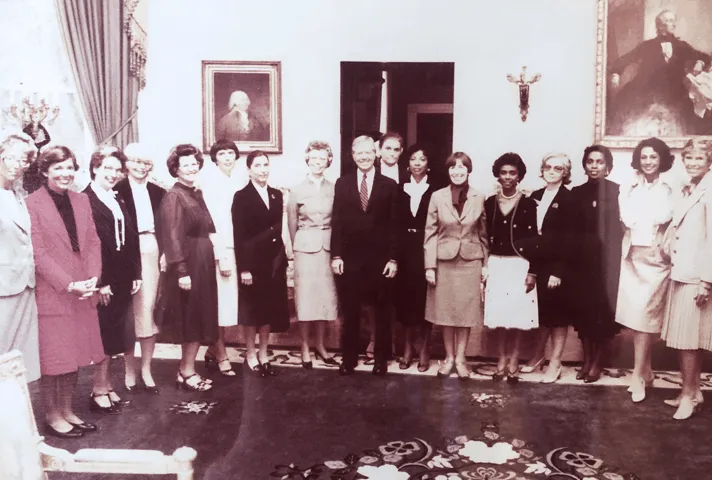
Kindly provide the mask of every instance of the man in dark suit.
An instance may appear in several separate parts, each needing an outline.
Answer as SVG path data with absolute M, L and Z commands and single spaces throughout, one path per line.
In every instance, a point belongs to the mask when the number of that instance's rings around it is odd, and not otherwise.
M 336 181 L 332 218 L 332 232 L 331 243 L 332 269 L 337 278 L 337 285 L 344 321 L 342 341 L 343 362 L 338 372 L 343 375 L 352 374 L 357 364 L 359 337 L 359 327 L 362 303 L 369 302 L 375 305 L 375 362 L 373 370 L 374 375 L 385 375 L 391 351 L 391 295 L 393 280 L 397 272 L 398 228 L 398 187 L 396 183 L 377 172 L 374 166 L 376 151 L 374 140 L 366 135 L 355 139 L 352 145 L 352 154 L 358 171 L 343 176 Z
M 710 56 L 693 48 L 690 44 L 675 36 L 676 16 L 672 11 L 664 10 L 656 18 L 657 37 L 641 43 L 631 51 L 610 63 L 608 72 L 613 93 L 610 98 L 611 134 L 622 135 L 636 133 L 624 131 L 626 121 L 641 115 L 651 115 L 650 107 L 657 105 L 659 110 L 666 112 L 667 120 L 681 129 L 681 134 L 689 133 L 689 123 L 692 118 L 692 106 L 685 83 L 687 72 L 699 73 L 710 61 Z M 630 66 L 637 66 L 637 73 L 625 86 L 620 87 L 621 76 Z

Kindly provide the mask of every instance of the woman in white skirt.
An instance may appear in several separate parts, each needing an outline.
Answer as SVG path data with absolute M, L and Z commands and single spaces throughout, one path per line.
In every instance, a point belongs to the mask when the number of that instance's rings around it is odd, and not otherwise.
M 475 193 L 468 185 L 468 177 L 472 170 L 472 160 L 464 152 L 455 152 L 444 162 L 450 178 L 450 185 L 433 193 L 430 200 L 425 228 L 424 247 L 425 278 L 428 284 L 426 299 L 425 319 L 431 323 L 442 326 L 446 357 L 438 371 L 438 377 L 448 377 L 455 367 L 460 380 L 467 380 L 472 372 L 466 362 L 465 352 L 471 328 L 481 322 L 481 285 L 489 251 L 487 237 L 483 198 Z
M 152 394 L 158 394 L 159 391 L 152 376 L 152 360 L 155 348 L 156 338 L 159 331 L 154 320 L 154 310 L 157 295 L 161 261 L 166 262 L 160 255 L 160 224 L 158 217 L 161 202 L 165 193 L 163 188 L 149 181 L 149 177 L 153 167 L 153 162 L 143 144 L 131 143 L 125 149 L 127 177 L 122 180 L 114 187 L 118 197 L 123 200 L 134 225 L 136 225 L 139 233 L 139 246 L 141 262 L 142 285 L 133 297 L 132 304 L 135 334 L 140 346 L 141 388 Z M 130 392 L 137 386 L 136 363 L 132 353 L 125 352 L 125 389 Z
M 662 255 L 662 241 L 664 233 L 672 217 L 673 204 L 671 187 L 659 176 L 672 168 L 674 158 L 667 144 L 658 138 L 649 138 L 640 142 L 634 150 L 631 166 L 638 172 L 632 184 L 621 188 L 619 198 L 620 214 L 624 229 L 622 244 L 622 259 L 615 321 L 633 332 L 635 361 L 629 390 L 633 402 L 638 403 L 645 399 L 645 387 L 651 385 L 654 378 L 651 362 L 651 348 L 654 338 L 660 333 L 666 305 L 669 283 L 669 266 Z
M 246 176 L 234 171 L 240 153 L 234 142 L 227 140 L 219 140 L 210 148 L 210 156 L 212 163 L 208 163 L 201 171 L 200 185 L 203 192 L 203 197 L 216 229 L 216 233 L 211 235 L 217 267 L 216 272 L 218 291 L 218 315 L 219 339 L 206 350 L 204 359 L 206 368 L 219 371 L 223 376 L 236 376 L 231 366 L 225 346 L 225 328 L 237 325 L 238 309 L 238 286 L 236 274 L 236 254 L 234 246 L 232 218 L 231 214 L 232 200 L 236 192 L 245 186 L 247 182 Z
M 309 340 L 310 325 L 316 326 L 316 356 L 329 365 L 337 365 L 336 359 L 328 355 L 324 344 L 325 330 L 328 323 L 336 320 L 338 314 L 335 281 L 330 267 L 331 217 L 334 198 L 334 184 L 324 178 L 324 171 L 330 166 L 333 159 L 332 149 L 327 142 L 313 141 L 307 145 L 305 158 L 309 171 L 306 179 L 290 191 L 287 208 L 287 221 L 294 254 L 294 266 L 295 278 L 294 282 L 296 311 L 299 324 L 302 343 L 302 366 L 306 369 L 312 368 Z
M 509 152 L 502 155 L 494 163 L 492 171 L 501 187 L 498 193 L 488 198 L 485 203 L 490 250 L 485 296 L 484 325 L 497 331 L 499 359 L 496 372 L 492 380 L 499 381 L 506 377 L 509 384 L 518 382 L 520 340 L 522 331 L 538 328 L 538 308 L 536 286 L 536 256 L 538 248 L 537 207 L 535 200 L 523 195 L 517 188 L 526 173 L 526 166 L 518 154 Z
M 697 138 L 688 141 L 682 151 L 682 160 L 690 180 L 681 188 L 681 198 L 676 202 L 671 223 L 665 235 L 663 249 L 671 264 L 671 281 L 668 303 L 664 318 L 661 335 L 667 346 L 680 351 L 680 366 L 682 378 L 682 392 L 678 398 L 664 401 L 668 405 L 678 407 L 673 418 L 680 420 L 689 418 L 703 402 L 700 386 L 701 364 L 701 350 L 712 351 L 712 303 L 709 298 L 712 286 L 712 175 L 708 173 L 712 162 L 712 139 Z

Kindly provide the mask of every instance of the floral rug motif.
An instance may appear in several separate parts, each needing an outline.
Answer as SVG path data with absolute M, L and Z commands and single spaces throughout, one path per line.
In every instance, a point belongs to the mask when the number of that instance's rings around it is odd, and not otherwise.
M 438 449 L 419 437 L 408 441 L 393 441 L 374 449 L 363 451 L 361 455 L 351 454 L 342 460 L 331 460 L 305 468 L 290 464 L 276 465 L 269 476 L 282 480 L 357 480 L 363 479 L 378 480 L 531 480 L 542 479 L 565 480 L 640 480 L 638 476 L 606 463 L 593 455 L 563 447 L 544 453 L 537 452 L 537 445 L 520 439 L 502 437 L 497 423 L 484 423 L 480 432 L 472 436 L 460 436 L 454 439 L 447 439 Z
M 170 410 L 175 413 L 182 414 L 194 414 L 196 415 L 203 414 L 207 415 L 217 404 L 218 402 L 192 401 L 188 402 L 181 402 L 170 407 Z
M 471 396 L 470 401 L 473 405 L 477 405 L 481 408 L 485 409 L 496 408 L 503 408 L 506 404 L 509 398 L 508 395 L 495 394 L 487 393 L 472 393 Z

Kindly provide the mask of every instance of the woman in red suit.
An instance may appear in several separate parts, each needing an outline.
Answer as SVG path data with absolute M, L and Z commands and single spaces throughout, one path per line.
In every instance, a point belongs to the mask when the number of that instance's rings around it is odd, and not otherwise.
M 80 437 L 86 432 L 96 430 L 96 426 L 82 421 L 72 410 L 72 401 L 79 367 L 103 361 L 104 357 L 95 300 L 96 285 L 101 272 L 101 249 L 88 198 L 84 195 L 70 191 L 78 165 L 74 154 L 65 146 L 54 146 L 43 151 L 39 160 L 39 171 L 47 183 L 28 197 L 26 201 L 32 224 L 31 235 L 34 251 L 36 274 L 36 296 L 38 311 L 40 357 L 42 378 L 41 385 L 45 404 L 46 434 L 66 438 Z

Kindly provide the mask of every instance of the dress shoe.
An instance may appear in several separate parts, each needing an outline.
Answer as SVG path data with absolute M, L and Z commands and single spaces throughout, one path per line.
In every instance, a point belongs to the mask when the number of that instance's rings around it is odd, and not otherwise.
M 522 366 L 520 370 L 522 374 L 523 373 L 532 373 L 538 369 L 543 372 L 545 365 L 545 359 L 543 356 L 542 358 L 538 360 L 535 364 Z
M 698 402 L 696 398 L 685 397 L 680 398 L 679 406 L 673 417 L 676 420 L 685 420 L 689 418 L 700 408 L 700 404 Z
M 210 351 L 206 350 L 204 357 L 205 367 L 210 371 L 217 371 L 224 376 L 231 377 L 236 376 L 236 373 L 232 368 L 230 361 L 227 357 L 219 361 L 216 356 Z
M 132 400 L 128 400 L 122 399 L 117 395 L 118 400 L 115 400 L 111 399 L 111 395 L 110 396 L 111 403 L 121 408 L 129 406 L 132 402 Z M 116 394 L 113 390 L 109 390 L 109 394 Z
M 155 385 L 150 386 L 146 384 L 146 383 L 142 378 L 141 380 L 141 388 L 145 391 L 150 394 L 157 395 L 160 393 L 159 388 Z
M 327 365 L 329 365 L 334 366 L 339 364 L 337 360 L 332 357 L 326 357 L 321 354 L 317 349 L 315 352 L 316 359 L 317 358 L 321 360 Z
M 518 368 L 513 371 L 508 371 L 507 374 L 506 380 L 508 384 L 517 384 L 520 380 L 519 376 L 516 375 L 519 371 L 519 369 Z
M 562 375 L 563 367 L 560 365 L 557 369 L 557 370 L 550 374 L 549 374 L 548 370 L 546 374 L 540 381 L 540 383 L 545 384 L 551 384 L 557 382 L 561 376 Z
M 678 398 L 664 400 L 664 403 L 669 406 L 674 407 L 679 407 L 680 401 L 681 396 L 676 397 Z M 701 408 L 704 403 L 704 399 L 703 395 L 701 391 L 698 391 L 698 392 L 695 398 L 699 406 L 698 408 Z
M 587 374 L 583 380 L 585 384 L 586 383 L 588 384 L 591 383 L 595 383 L 600 380 L 602 373 L 602 371 L 598 371 L 598 372 L 593 374 L 589 373 Z
M 464 381 L 469 380 L 471 371 L 467 363 L 463 362 L 459 362 L 455 364 L 456 373 L 460 381 Z
M 380 376 L 384 376 L 386 375 L 388 371 L 388 367 L 386 363 L 377 362 L 379 363 L 375 363 L 372 372 L 373 375 Z
M 92 392 L 90 398 L 90 411 L 95 412 L 112 415 L 116 415 L 121 413 L 120 407 L 116 406 L 111 400 L 108 393 L 101 394 L 97 394 Z M 109 400 L 110 406 L 103 406 L 97 403 L 96 399 L 101 397 L 105 397 Z
M 492 377 L 493 381 L 498 382 L 502 380 L 508 376 L 508 371 L 507 367 L 502 368 L 504 369 L 498 369 L 494 374 L 493 372 Z
M 128 384 L 124 384 L 124 391 L 128 393 L 135 393 L 137 386 L 137 384 L 130 385 Z
M 339 375 L 346 376 L 354 374 L 355 370 L 355 367 L 342 363 L 339 368 Z
M 399 362 L 399 369 L 403 370 L 407 370 L 411 365 L 412 363 L 412 359 L 407 360 L 405 359 L 401 359 Z
M 313 368 L 313 362 L 311 361 L 306 362 L 302 361 L 301 364 L 302 367 L 307 370 L 312 370 Z
M 74 427 L 74 429 L 84 432 L 93 432 L 98 430 L 98 429 L 97 425 L 90 423 L 85 422 L 79 423 L 68 422 Z
M 590 366 L 588 367 L 583 365 L 577 373 L 576 378 L 578 380 L 585 380 L 585 379 L 588 374 L 590 370 Z
M 417 370 L 422 373 L 427 372 L 430 368 L 430 363 L 429 361 L 427 362 L 419 362 L 417 366 Z
M 438 369 L 437 376 L 440 378 L 445 378 L 449 377 L 454 367 L 454 360 L 449 360 L 451 361 L 443 361 L 441 364 L 440 368 Z
M 653 382 L 654 378 L 644 381 L 638 378 L 632 380 L 629 390 L 631 394 L 631 400 L 635 403 L 639 403 L 646 399 L 646 387 L 651 387 Z
M 59 438 L 68 439 L 84 437 L 84 431 L 80 430 L 75 426 L 72 427 L 72 429 L 66 432 L 62 432 L 57 430 L 48 423 L 45 426 L 45 434 Z
M 264 370 L 263 366 L 259 363 L 258 363 L 254 366 L 250 366 L 248 361 L 246 359 L 243 364 L 243 367 L 249 372 L 255 376 L 260 377 L 264 377 L 266 376 L 266 372 Z
M 265 363 L 261 363 L 263 369 L 265 373 L 265 376 L 277 376 L 277 371 L 271 366 L 270 362 L 263 362 Z

